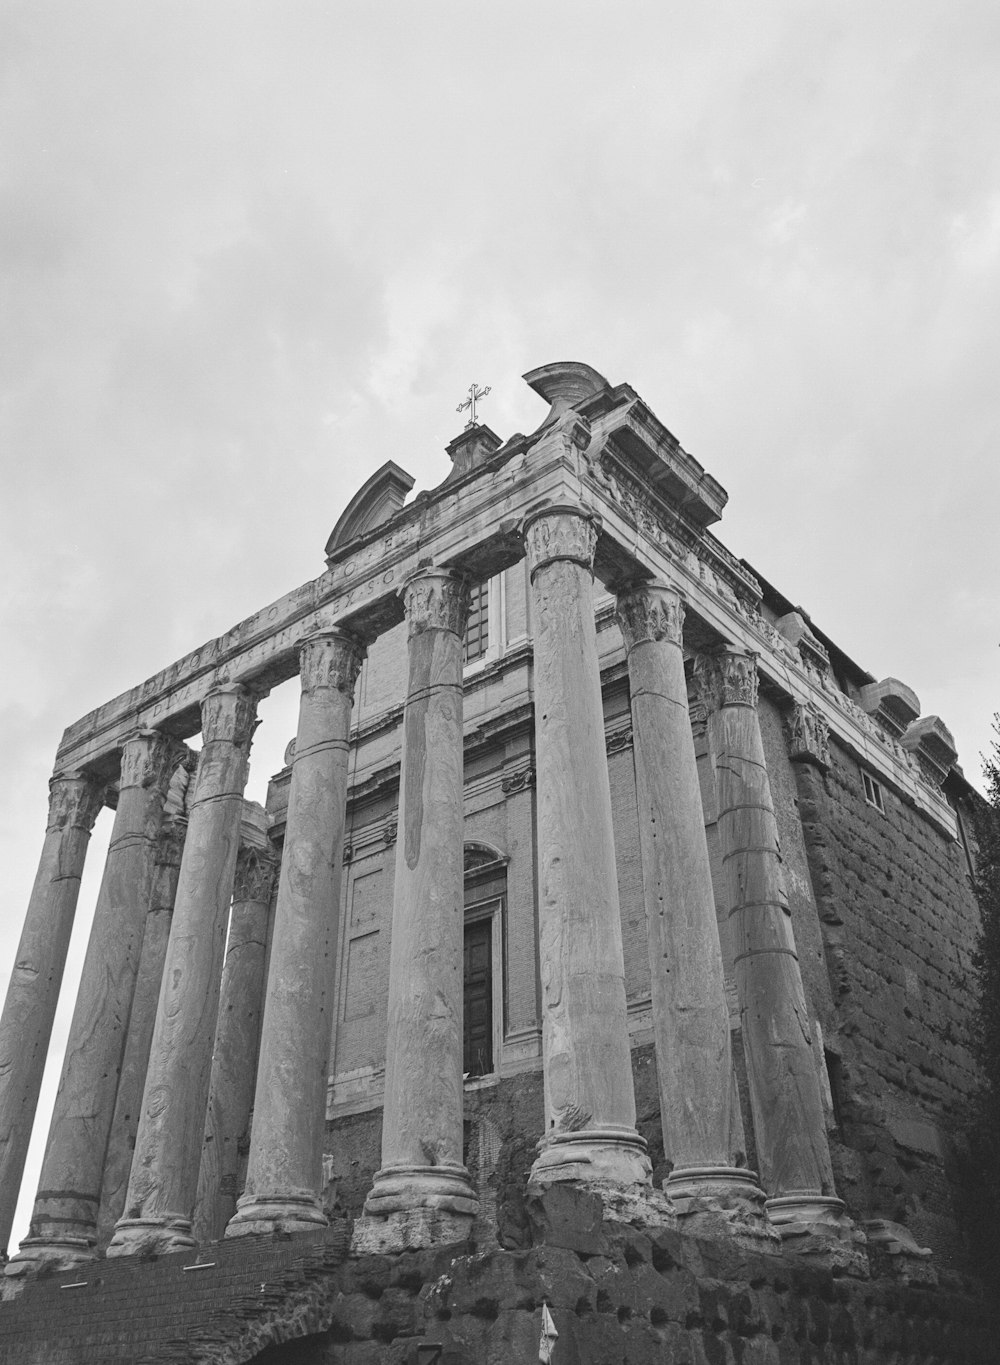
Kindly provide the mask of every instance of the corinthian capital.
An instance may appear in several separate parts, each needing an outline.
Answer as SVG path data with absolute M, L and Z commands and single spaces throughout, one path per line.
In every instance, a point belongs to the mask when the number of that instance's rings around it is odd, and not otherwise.
M 585 568 L 592 571 L 600 518 L 582 508 L 573 506 L 552 506 L 529 515 L 522 526 L 529 569 L 532 576 L 542 567 L 555 560 L 567 560 L 581 564 Z
M 679 593 L 665 584 L 654 581 L 634 586 L 619 593 L 616 600 L 616 615 L 628 651 L 639 644 L 665 640 L 681 646 L 684 614 L 684 605 Z
M 401 589 L 410 637 L 431 629 L 449 630 L 461 637 L 465 631 L 469 607 L 469 587 L 464 577 L 440 568 L 428 567 L 415 572 Z
M 758 679 L 755 653 L 732 647 L 710 654 L 699 655 L 695 663 L 695 676 L 700 700 L 709 714 L 725 706 L 741 705 L 755 707 L 757 703 Z
M 50 792 L 47 830 L 58 830 L 71 827 L 90 832 L 104 803 L 105 787 L 90 777 L 79 773 L 52 776 L 49 785 Z
M 234 882 L 233 899 L 236 903 L 249 901 L 265 903 L 270 901 L 275 878 L 279 865 L 277 850 L 265 849 L 244 845 L 239 849 Z
M 174 771 L 183 760 L 187 747 L 156 729 L 142 729 L 127 738 L 123 744 L 119 790 L 132 787 L 157 788 L 165 798 Z
M 257 698 L 246 686 L 235 683 L 224 683 L 213 689 L 204 700 L 201 707 L 203 740 L 205 744 L 217 740 L 228 741 L 248 752 L 251 740 L 257 724 L 256 714 Z
M 332 688 L 352 697 L 359 672 L 365 656 L 364 646 L 356 637 L 345 631 L 334 629 L 311 637 L 304 642 L 300 651 L 300 675 L 302 690 L 306 692 L 319 688 Z

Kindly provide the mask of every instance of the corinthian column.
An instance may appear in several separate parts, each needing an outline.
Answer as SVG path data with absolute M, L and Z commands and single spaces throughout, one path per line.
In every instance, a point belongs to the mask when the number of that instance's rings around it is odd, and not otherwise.
M 203 1135 L 226 930 L 237 854 L 243 790 L 247 779 L 249 748 L 255 724 L 256 698 L 240 684 L 224 684 L 209 694 L 202 704 L 202 748 L 181 865 L 124 1213 L 108 1249 L 108 1256 L 172 1250 L 194 1245 L 191 1229 Z
M 55 775 L 50 782 L 49 812 L 44 842 L 0 1021 L 0 1255 L 6 1252 L 37 1104 L 75 914 L 85 857 L 92 827 L 103 804 L 104 786 L 81 774 Z
M 305 641 L 300 654 L 301 697 L 262 1033 L 246 1188 L 226 1236 L 277 1230 L 296 1231 L 327 1224 L 320 1202 L 333 996 L 336 987 L 342 857 L 348 775 L 349 733 L 355 683 L 365 654 L 360 642 L 342 631 L 331 631 Z
M 683 663 L 683 602 L 676 591 L 660 583 L 645 583 L 618 594 L 617 614 L 627 650 L 633 727 L 640 847 L 651 973 L 651 995 L 665 1155 L 673 1167 L 665 1188 L 680 1215 L 745 1231 L 748 1215 L 759 1228 L 763 1222 L 763 1194 L 754 1176 L 745 1167 L 745 1137 L 735 1089 L 722 957 Z
M 249 1135 L 264 997 L 268 933 L 273 890 L 278 868 L 278 853 L 266 838 L 266 811 L 254 808 L 263 823 L 259 832 L 262 843 L 242 844 L 238 855 L 216 1034 L 193 1231 L 199 1244 L 223 1237 L 228 1222 L 235 1212 L 241 1150 Z
M 796 1249 L 811 1250 L 825 1242 L 850 1244 L 855 1232 L 835 1189 L 811 1031 L 784 882 L 776 823 L 757 710 L 756 656 L 735 647 L 697 660 L 697 674 L 706 709 L 718 791 L 719 826 L 734 932 L 735 972 L 757 1148 L 769 1216 L 784 1238 L 797 1238 Z
M 154 730 L 145 730 L 126 741 L 123 748 L 117 809 L 52 1117 L 29 1234 L 11 1271 L 43 1260 L 65 1265 L 93 1254 L 103 1169 L 126 1038 L 152 881 L 155 853 L 168 781 L 181 753 L 176 743 Z
M 130 1018 L 103 1173 L 97 1231 L 98 1248 L 106 1246 L 123 1211 L 128 1182 L 172 916 L 187 820 L 166 818 L 157 846 L 151 895 L 146 919 Z M 183 765 L 177 769 L 171 783 L 187 774 Z
M 628 1186 L 648 1183 L 650 1166 L 644 1141 L 637 1132 L 626 1006 L 621 926 L 594 610 L 592 563 L 598 535 L 594 517 L 576 507 L 551 507 L 535 514 L 524 525 L 534 609 L 534 662 L 539 904 L 546 1128 L 530 1178 L 535 1181 L 601 1180 Z
M 430 1218 L 413 1234 L 416 1241 L 463 1236 L 479 1204 L 463 1161 L 463 767 L 462 640 L 469 603 L 465 581 L 441 569 L 419 569 L 403 589 L 409 632 L 409 686 L 405 705 L 391 942 L 382 1164 L 364 1208 L 368 1216 L 404 1216 L 407 1211 L 441 1211 L 445 1218 Z

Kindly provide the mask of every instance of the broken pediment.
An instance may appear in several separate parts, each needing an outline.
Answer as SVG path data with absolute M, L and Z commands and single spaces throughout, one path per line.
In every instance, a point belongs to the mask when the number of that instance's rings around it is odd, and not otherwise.
M 336 562 L 346 547 L 358 538 L 387 521 L 400 510 L 416 480 L 393 461 L 387 461 L 362 486 L 351 500 L 332 531 L 325 548 L 328 566 Z

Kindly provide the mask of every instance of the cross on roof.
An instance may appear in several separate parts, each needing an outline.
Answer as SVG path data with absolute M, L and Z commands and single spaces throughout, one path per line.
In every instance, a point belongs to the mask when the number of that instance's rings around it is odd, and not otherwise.
M 472 428 L 477 424 L 476 405 L 477 401 L 488 395 L 491 391 L 491 386 L 480 389 L 475 381 L 468 389 L 469 397 L 455 409 L 460 413 L 466 409 L 470 409 L 470 419 L 466 424 L 466 429 Z

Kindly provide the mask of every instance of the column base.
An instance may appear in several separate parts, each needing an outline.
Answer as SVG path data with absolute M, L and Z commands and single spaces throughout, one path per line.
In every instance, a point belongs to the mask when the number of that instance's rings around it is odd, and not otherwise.
M 164 1215 L 158 1218 L 145 1218 L 123 1219 L 119 1221 L 106 1252 L 107 1257 L 137 1256 L 147 1258 L 195 1248 L 198 1244 L 191 1231 L 191 1220 L 178 1216 Z
M 645 1140 L 633 1129 L 608 1127 L 546 1134 L 537 1145 L 538 1154 L 529 1175 L 529 1182 L 539 1185 L 561 1182 L 588 1183 L 594 1181 L 627 1187 L 636 1185 L 649 1186 L 651 1167 Z
M 380 1217 L 416 1209 L 438 1210 L 471 1217 L 477 1215 L 479 1202 L 466 1167 L 456 1164 L 444 1164 L 435 1166 L 403 1165 L 387 1167 L 375 1173 L 373 1186 L 364 1204 L 364 1216 Z
M 95 1238 L 63 1236 L 64 1237 L 28 1238 L 21 1243 L 17 1255 L 9 1260 L 3 1268 L 4 1276 L 15 1277 L 33 1274 L 43 1270 L 56 1271 L 64 1270 L 96 1258 Z
M 831 1269 L 836 1268 L 860 1278 L 869 1278 L 869 1270 L 865 1235 L 847 1215 L 842 1201 L 838 1198 L 804 1192 L 766 1199 L 767 1215 L 779 1233 L 787 1250 L 816 1261 Z
M 328 1220 L 314 1194 L 273 1196 L 244 1195 L 239 1199 L 236 1212 L 226 1227 L 224 1234 L 225 1239 L 242 1236 L 281 1232 L 286 1233 L 313 1231 L 328 1225 Z
M 750 1249 L 762 1252 L 779 1249 L 782 1238 L 767 1216 L 764 1193 L 755 1173 L 746 1169 L 723 1166 L 675 1167 L 663 1187 L 676 1212 L 679 1228 L 694 1235 L 732 1237 Z
M 367 1213 L 355 1221 L 350 1254 L 360 1255 L 377 1254 L 382 1255 L 463 1242 L 471 1236 L 475 1215 L 456 1213 L 446 1209 L 426 1207 L 415 1207 L 379 1216 L 373 1216 Z

